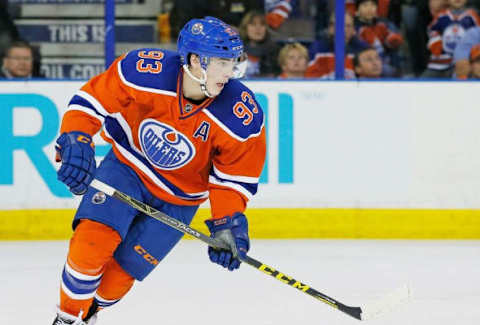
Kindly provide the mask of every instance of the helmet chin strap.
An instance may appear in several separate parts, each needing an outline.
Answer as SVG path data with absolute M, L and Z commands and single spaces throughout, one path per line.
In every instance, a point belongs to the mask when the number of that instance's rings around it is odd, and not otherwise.
M 189 69 L 187 64 L 185 64 L 184 63 L 183 68 L 189 76 L 191 78 L 195 81 L 199 83 L 200 83 L 200 87 L 204 95 L 205 95 L 210 98 L 213 98 L 214 96 L 208 92 L 206 85 L 207 77 L 207 75 L 205 69 L 201 68 L 202 76 L 203 74 L 203 79 L 200 79 L 194 76 Z

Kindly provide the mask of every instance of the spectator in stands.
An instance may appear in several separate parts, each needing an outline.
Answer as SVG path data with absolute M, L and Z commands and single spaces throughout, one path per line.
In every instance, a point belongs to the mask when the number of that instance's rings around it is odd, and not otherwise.
M 444 2 L 447 0 L 390 0 L 388 8 L 388 19 L 397 26 L 402 26 L 405 38 L 408 45 L 405 54 L 406 58 L 402 61 L 404 70 L 408 70 L 408 73 L 416 77 L 420 76 L 426 68 L 428 63 L 429 55 L 427 48 L 427 28 L 432 19 L 431 7 L 435 12 L 441 5 L 435 5 L 434 2 Z
M 280 69 L 277 63 L 277 59 L 279 51 L 279 47 L 271 38 L 270 32 L 267 27 L 266 19 L 264 13 L 257 11 L 251 11 L 244 16 L 239 28 L 239 33 L 244 43 L 244 49 L 248 56 L 248 61 L 246 75 L 247 78 L 252 77 L 273 77 L 280 73 Z
M 306 77 L 326 79 L 335 79 L 335 63 L 334 48 L 335 26 L 335 15 L 333 12 L 330 17 L 329 25 L 325 36 L 312 43 L 309 50 L 310 56 L 310 61 L 306 73 Z M 355 30 L 353 17 L 347 12 L 345 15 L 345 27 L 344 31 L 345 35 L 345 79 L 354 79 L 355 75 L 353 67 L 353 61 L 354 53 L 368 45 L 357 38 Z
M 470 61 L 471 71 L 469 75 L 469 79 L 480 79 L 480 44 L 476 44 L 476 45 L 472 47 L 470 54 Z
M 12 43 L 6 51 L 3 61 L 2 68 L 0 72 L 0 77 L 3 78 L 13 79 L 16 78 L 32 78 L 33 74 L 34 53 L 32 48 L 27 42 L 21 41 L 17 41 Z
M 377 51 L 372 47 L 366 47 L 355 54 L 353 61 L 355 74 L 358 79 L 367 79 L 378 78 L 382 77 L 382 67 L 383 67 L 381 59 Z
M 296 43 L 287 44 L 281 49 L 278 57 L 278 61 L 282 71 L 278 78 L 283 79 L 304 78 L 307 67 L 308 61 L 308 52 L 307 48 L 300 43 L 296 42 Z
M 467 79 L 467 78 L 471 71 L 471 58 L 470 56 L 472 48 L 477 44 L 480 44 L 480 27 L 474 27 L 467 30 L 467 31 L 457 45 L 454 52 L 453 59 L 455 66 L 455 77 L 461 79 Z
M 264 12 L 264 5 L 263 1 L 253 0 L 214 0 L 210 1 L 198 0 L 175 0 L 174 4 L 169 16 L 172 39 L 176 39 L 179 32 L 186 22 L 194 18 L 202 18 L 206 16 L 222 17 L 223 21 L 230 25 L 238 27 L 242 19 L 247 12 L 254 10 Z
M 383 70 L 387 76 L 398 76 L 400 73 L 400 64 L 397 51 L 400 46 L 403 42 L 403 38 L 394 25 L 386 19 L 378 17 L 377 10 L 377 0 L 356 0 L 356 5 L 357 11 L 355 19 L 355 26 L 358 37 L 376 49 L 380 56 L 384 65 Z
M 265 5 L 266 21 L 269 26 L 274 29 L 278 29 L 288 18 L 292 10 L 292 7 L 294 3 L 294 0 L 264 0 Z
M 349 13 L 353 18 L 356 14 L 356 9 L 355 0 L 345 0 L 345 4 L 347 13 Z
M 12 19 L 9 14 L 7 7 L 7 1 L 0 1 L 0 57 L 4 56 L 5 52 L 11 42 L 19 40 L 19 34 L 15 25 L 14 24 Z
M 467 0 L 448 0 L 449 8 L 438 13 L 428 28 L 429 39 L 428 43 L 428 47 L 430 51 L 430 59 L 427 68 L 421 77 L 430 78 L 450 78 L 453 73 L 453 54 L 457 45 L 461 40 L 467 30 L 473 27 L 480 25 L 480 18 L 474 9 L 466 8 Z
M 388 8 L 391 1 L 389 0 L 378 0 L 377 3 L 378 7 L 377 8 L 377 13 L 379 17 L 387 18 L 388 14 Z M 345 1 L 346 5 L 346 8 L 347 12 L 354 16 L 356 15 L 356 9 L 357 11 L 356 5 L 356 1 L 354 0 L 347 0 Z
M 266 15 L 266 22 L 271 28 L 276 29 L 280 27 L 290 15 L 294 0 L 214 0 L 210 1 L 198 0 L 176 0 L 169 16 L 172 38 L 176 39 L 180 30 L 186 22 L 193 18 L 199 18 L 207 16 L 222 17 L 222 20 L 232 26 L 239 27 L 242 19 L 247 13 L 254 10 L 262 12 Z
M 428 4 L 430 12 L 432 16 L 432 18 L 436 17 L 439 13 L 449 8 L 448 0 L 429 0 L 429 2 Z

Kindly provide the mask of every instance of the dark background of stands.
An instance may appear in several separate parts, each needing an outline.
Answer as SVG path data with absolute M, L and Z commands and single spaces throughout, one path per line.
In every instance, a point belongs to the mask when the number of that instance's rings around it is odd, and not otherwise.
M 45 78 L 60 79 L 88 79 L 105 70 L 104 49 L 105 32 L 104 23 L 104 0 L 0 0 L 4 2 L 17 28 L 20 38 L 30 42 L 36 50 L 36 68 Z M 173 0 L 115 0 L 115 14 L 116 20 L 115 34 L 116 38 L 115 55 L 118 56 L 132 49 L 140 47 L 159 47 L 167 49 L 176 49 L 175 40 L 160 32 L 166 19 L 162 15 L 169 12 L 173 5 Z M 277 30 L 273 32 L 273 37 L 281 43 L 297 40 L 307 45 L 314 39 L 315 22 L 310 17 L 315 13 L 314 0 L 298 1 L 289 19 Z

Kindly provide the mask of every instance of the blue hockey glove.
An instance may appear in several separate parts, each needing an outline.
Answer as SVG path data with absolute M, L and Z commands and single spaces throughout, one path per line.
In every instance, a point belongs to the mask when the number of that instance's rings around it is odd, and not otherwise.
M 57 172 L 58 179 L 68 186 L 71 192 L 77 195 L 81 195 L 85 193 L 95 174 L 96 166 L 94 147 L 91 136 L 83 132 L 73 131 L 75 132 L 62 133 L 56 141 L 58 145 L 56 147 L 57 155 L 61 160 L 62 164 L 60 168 Z
M 239 268 L 241 262 L 238 257 L 245 258 L 249 248 L 248 223 L 244 214 L 240 213 L 235 213 L 232 217 L 228 216 L 220 219 L 210 219 L 205 221 L 206 224 L 210 231 L 212 237 L 226 244 L 226 246 L 230 247 L 230 250 L 218 250 L 208 246 L 208 253 L 211 261 L 220 265 L 232 271 Z

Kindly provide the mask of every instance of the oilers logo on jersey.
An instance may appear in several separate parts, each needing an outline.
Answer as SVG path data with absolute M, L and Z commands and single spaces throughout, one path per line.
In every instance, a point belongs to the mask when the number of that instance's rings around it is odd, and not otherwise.
M 148 161 L 159 169 L 168 170 L 177 169 L 189 163 L 195 155 L 195 148 L 185 135 L 176 130 L 172 127 L 166 124 L 153 119 L 146 119 L 141 124 L 139 130 L 139 142 Z
M 445 29 L 442 36 L 443 40 L 443 48 L 446 53 L 453 54 L 454 51 L 456 46 L 463 37 L 465 33 L 465 30 L 462 25 L 461 25 L 457 23 L 453 23 Z

